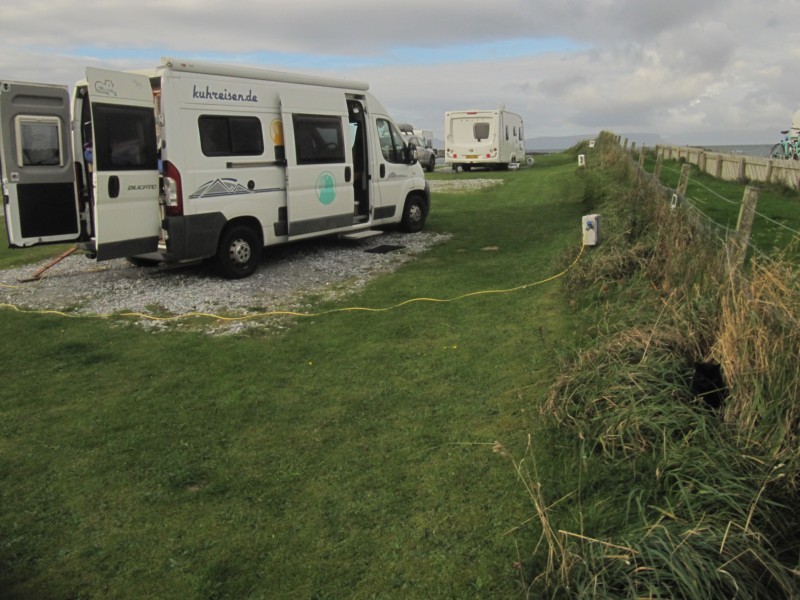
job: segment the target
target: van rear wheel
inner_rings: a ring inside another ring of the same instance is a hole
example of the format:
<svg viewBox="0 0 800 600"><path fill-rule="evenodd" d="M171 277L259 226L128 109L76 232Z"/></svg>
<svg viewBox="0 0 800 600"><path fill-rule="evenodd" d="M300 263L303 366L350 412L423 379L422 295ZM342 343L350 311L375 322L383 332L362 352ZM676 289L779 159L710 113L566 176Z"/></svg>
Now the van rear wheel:
<svg viewBox="0 0 800 600"><path fill-rule="evenodd" d="M253 274L261 261L262 245L259 237L252 228L244 225L237 225L226 230L221 237L216 257L216 268L222 276L229 279L238 279L247 277Z"/></svg>

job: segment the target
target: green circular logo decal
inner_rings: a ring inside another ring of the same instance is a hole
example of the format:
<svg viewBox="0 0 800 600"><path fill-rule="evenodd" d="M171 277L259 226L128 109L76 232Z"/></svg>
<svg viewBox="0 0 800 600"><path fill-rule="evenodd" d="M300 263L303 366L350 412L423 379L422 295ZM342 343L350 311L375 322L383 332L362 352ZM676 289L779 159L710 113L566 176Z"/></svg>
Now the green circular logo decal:
<svg viewBox="0 0 800 600"><path fill-rule="evenodd" d="M316 183L316 191L319 201L324 205L329 205L334 201L336 194L336 185L334 176L328 171L320 173Z"/></svg>

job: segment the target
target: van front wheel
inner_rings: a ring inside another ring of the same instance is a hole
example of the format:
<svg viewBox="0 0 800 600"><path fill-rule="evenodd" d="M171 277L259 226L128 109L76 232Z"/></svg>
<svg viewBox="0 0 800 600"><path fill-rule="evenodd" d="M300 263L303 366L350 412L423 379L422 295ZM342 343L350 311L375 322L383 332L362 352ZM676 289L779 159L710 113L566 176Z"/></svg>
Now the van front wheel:
<svg viewBox="0 0 800 600"><path fill-rule="evenodd" d="M423 229L427 215L426 207L423 199L416 195L407 198L405 205L402 220L402 230L408 233L416 233Z"/></svg>
<svg viewBox="0 0 800 600"><path fill-rule="evenodd" d="M261 261L262 245L259 237L249 226L240 225L232 227L224 232L220 240L216 257L216 267L222 276L229 279L238 279L247 277L253 274Z"/></svg>

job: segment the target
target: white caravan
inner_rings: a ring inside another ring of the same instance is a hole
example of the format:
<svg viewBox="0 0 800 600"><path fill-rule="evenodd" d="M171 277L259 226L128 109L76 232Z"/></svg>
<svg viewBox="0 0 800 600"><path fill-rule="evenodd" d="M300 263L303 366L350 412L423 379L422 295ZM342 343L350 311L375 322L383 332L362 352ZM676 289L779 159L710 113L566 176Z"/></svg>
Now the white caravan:
<svg viewBox="0 0 800 600"><path fill-rule="evenodd" d="M503 109L496 110L481 110L449 111L445 113L445 164L451 165L454 171L460 166L465 172L476 166L504 169L510 164L520 162L525 157L523 122L522 117Z"/></svg>
<svg viewBox="0 0 800 600"><path fill-rule="evenodd" d="M149 71L119 72L87 68L85 81L78 83L71 100L67 87L0 81L0 162L7 234L11 248L73 241L102 260L125 257L135 262L179 262L213 258L223 276L236 279L252 274L260 262L263 247L321 235L365 236L375 227L397 225L412 233L423 228L430 206L430 195L421 166L383 106L369 92L367 83L165 58L160 66Z"/></svg>

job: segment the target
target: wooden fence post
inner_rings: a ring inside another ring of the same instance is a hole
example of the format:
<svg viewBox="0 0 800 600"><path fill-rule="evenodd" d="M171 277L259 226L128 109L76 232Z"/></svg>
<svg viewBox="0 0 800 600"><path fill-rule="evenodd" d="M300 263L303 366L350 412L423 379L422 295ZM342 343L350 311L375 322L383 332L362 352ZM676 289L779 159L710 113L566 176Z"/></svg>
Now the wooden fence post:
<svg viewBox="0 0 800 600"><path fill-rule="evenodd" d="M759 197L759 189L753 186L747 186L745 189L738 219L736 231L729 241L729 255L732 268L737 270L741 268L744 263L753 225L754 217Z"/></svg>
<svg viewBox="0 0 800 600"><path fill-rule="evenodd" d="M746 166L746 161L745 157L742 157L739 162L738 168L737 181L741 183L745 182Z"/></svg>
<svg viewBox="0 0 800 600"><path fill-rule="evenodd" d="M656 181L656 182L660 181L660 173L662 165L662 156L660 153L657 158L654 173L654 177Z"/></svg>
<svg viewBox="0 0 800 600"><path fill-rule="evenodd" d="M718 153L716 157L716 162L714 176L717 179L721 179L722 173L722 166L723 164L722 155Z"/></svg>
<svg viewBox="0 0 800 600"><path fill-rule="evenodd" d="M678 195L682 197L685 196L688 185L689 176L691 169L691 164L682 164L681 171L677 191Z"/></svg>

